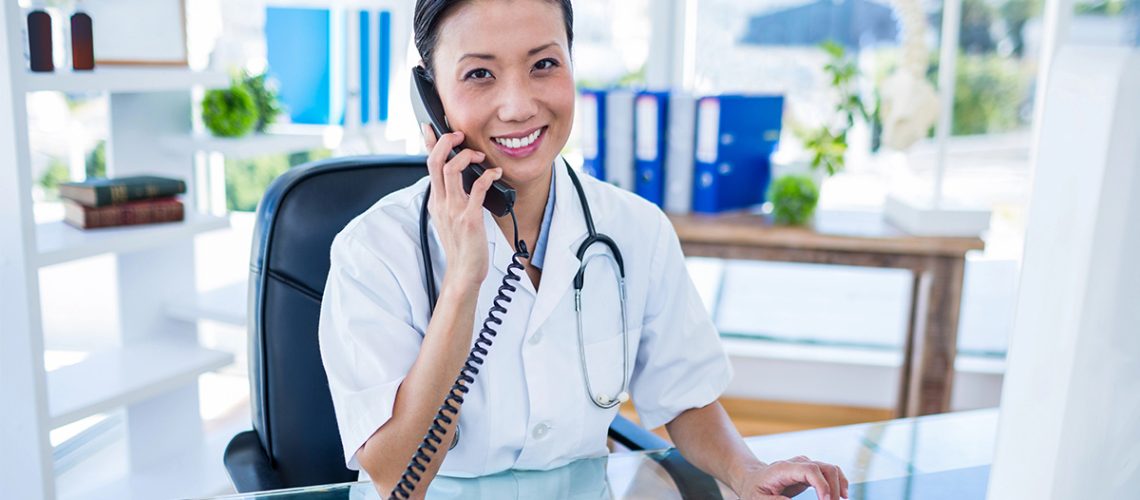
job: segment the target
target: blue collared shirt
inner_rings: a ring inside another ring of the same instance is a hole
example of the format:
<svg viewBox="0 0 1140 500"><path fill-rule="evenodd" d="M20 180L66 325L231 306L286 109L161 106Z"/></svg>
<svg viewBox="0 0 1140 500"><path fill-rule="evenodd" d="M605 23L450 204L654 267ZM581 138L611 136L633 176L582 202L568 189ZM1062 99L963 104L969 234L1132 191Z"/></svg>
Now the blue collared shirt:
<svg viewBox="0 0 1140 500"><path fill-rule="evenodd" d="M530 264L537 269L542 269L548 239L555 199L555 174L552 170L548 199L545 207L538 237L534 247L533 255L530 260Z"/></svg>

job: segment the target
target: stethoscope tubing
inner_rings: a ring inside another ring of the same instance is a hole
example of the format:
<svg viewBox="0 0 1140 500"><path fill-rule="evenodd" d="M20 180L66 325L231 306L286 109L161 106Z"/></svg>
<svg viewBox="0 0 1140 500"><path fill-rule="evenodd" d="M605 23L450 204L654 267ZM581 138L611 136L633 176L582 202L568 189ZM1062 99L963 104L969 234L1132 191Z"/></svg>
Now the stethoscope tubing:
<svg viewBox="0 0 1140 500"><path fill-rule="evenodd" d="M588 234L577 250L576 255L580 262L578 270L574 277L575 303L579 357L588 398L598 408L609 409L619 405L628 399L629 367L629 348L624 263L623 257L615 241L607 235L598 233L594 225L590 208L580 181L568 163L563 159L581 204ZM585 349L581 302L586 270L589 261L600 256L608 258L617 270L622 331L622 381L620 390L616 397L612 398L604 394L595 394L592 388ZM428 222L427 197L426 195L421 207L420 228L421 251L425 270L425 285L429 298L429 306L433 312L439 296L435 285L428 234ZM587 251L594 244L601 244L609 249L610 253L598 253L586 256Z"/></svg>

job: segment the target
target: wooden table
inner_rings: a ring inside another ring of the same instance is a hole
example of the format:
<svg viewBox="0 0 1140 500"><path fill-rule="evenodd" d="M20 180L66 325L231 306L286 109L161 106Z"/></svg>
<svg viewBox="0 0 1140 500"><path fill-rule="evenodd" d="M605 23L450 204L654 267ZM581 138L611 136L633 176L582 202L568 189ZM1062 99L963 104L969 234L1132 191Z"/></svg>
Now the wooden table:
<svg viewBox="0 0 1140 500"><path fill-rule="evenodd" d="M917 416L949 411L957 341L957 333L966 252L984 249L984 242L978 238L911 236L885 222L877 212L819 212L812 228L774 226L764 216L748 213L733 213L713 215L670 215L686 256L908 269L913 273L911 301L897 409L898 416Z"/></svg>

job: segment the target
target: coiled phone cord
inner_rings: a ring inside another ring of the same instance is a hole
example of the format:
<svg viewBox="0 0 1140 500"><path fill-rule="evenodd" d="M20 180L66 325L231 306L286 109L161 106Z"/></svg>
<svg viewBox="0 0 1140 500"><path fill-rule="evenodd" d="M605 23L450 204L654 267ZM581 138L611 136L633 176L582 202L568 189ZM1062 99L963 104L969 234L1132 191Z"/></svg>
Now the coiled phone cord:
<svg viewBox="0 0 1140 500"><path fill-rule="evenodd" d="M459 410L464 401L464 395L468 393L482 364L497 333L494 327L502 324L502 319L499 315L507 313L506 305L512 301L511 295L518 289L512 282L520 281L525 268L520 259L529 259L529 254L525 242L519 239L517 220L514 212L512 208L509 211L514 229L515 252L500 285L477 338L458 376L433 420L427 432L401 477L389 495L390 500L408 499L412 495L433 457L443 442L447 434L446 425L451 424L458 415ZM423 201L426 210L426 199L430 194L430 190ZM432 309L436 298L432 293ZM428 276L427 280L434 280L433 276Z"/></svg>

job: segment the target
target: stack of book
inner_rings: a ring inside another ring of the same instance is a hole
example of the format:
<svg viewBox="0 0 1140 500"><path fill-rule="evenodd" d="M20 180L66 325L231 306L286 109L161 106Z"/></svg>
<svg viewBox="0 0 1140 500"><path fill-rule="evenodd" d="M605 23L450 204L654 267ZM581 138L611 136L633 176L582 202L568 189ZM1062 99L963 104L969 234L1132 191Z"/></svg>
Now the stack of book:
<svg viewBox="0 0 1140 500"><path fill-rule="evenodd" d="M81 229L85 229L180 221L184 219L184 206L176 196L186 192L186 183L179 179L154 176L129 176L114 178L97 178L79 182L61 184L59 190L64 202L66 223Z"/></svg>

